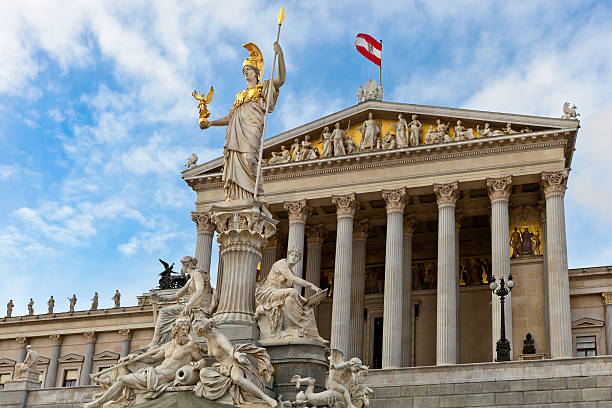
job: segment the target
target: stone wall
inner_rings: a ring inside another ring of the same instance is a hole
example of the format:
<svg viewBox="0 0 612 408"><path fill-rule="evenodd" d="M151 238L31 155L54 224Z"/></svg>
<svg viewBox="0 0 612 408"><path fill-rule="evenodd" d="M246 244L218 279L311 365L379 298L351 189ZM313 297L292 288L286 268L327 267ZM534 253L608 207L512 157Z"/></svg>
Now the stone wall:
<svg viewBox="0 0 612 408"><path fill-rule="evenodd" d="M575 359L473 364L444 367L428 367L387 370L372 370L368 378L368 385L375 391L369 407L376 408L446 407L468 407L472 406L505 407L612 407L612 356Z"/></svg>

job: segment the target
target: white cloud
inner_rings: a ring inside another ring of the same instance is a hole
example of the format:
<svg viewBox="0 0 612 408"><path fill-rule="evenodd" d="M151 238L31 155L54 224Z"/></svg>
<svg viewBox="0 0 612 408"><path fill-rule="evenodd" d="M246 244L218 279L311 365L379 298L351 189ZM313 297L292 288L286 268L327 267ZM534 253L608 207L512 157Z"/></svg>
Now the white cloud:
<svg viewBox="0 0 612 408"><path fill-rule="evenodd" d="M0 180L7 180L12 178L18 174L18 167L13 165L6 165L0 164Z"/></svg>
<svg viewBox="0 0 612 408"><path fill-rule="evenodd" d="M134 236L127 242L119 245L117 249L125 255L133 255L140 251L148 253L160 252L166 250L167 246L167 241L174 239L177 234L173 232L159 233L161 232L142 232Z"/></svg>

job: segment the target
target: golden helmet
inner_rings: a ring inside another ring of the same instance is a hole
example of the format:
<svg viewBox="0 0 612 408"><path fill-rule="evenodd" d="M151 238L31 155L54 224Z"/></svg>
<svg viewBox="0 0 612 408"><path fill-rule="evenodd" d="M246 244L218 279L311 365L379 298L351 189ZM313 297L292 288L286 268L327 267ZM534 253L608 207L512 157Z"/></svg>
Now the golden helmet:
<svg viewBox="0 0 612 408"><path fill-rule="evenodd" d="M249 52L249 57L244 60L243 65L243 70L246 65L258 68L259 73L258 78L259 81L262 77L264 69L264 62L263 55L259 48L254 44L254 43L250 42L243 45Z"/></svg>

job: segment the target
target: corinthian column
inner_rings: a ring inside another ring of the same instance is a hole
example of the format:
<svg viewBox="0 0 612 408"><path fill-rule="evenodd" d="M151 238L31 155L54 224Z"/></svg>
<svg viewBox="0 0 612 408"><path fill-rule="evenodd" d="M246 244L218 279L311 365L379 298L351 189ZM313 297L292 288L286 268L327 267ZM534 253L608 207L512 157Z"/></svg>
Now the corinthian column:
<svg viewBox="0 0 612 408"><path fill-rule="evenodd" d="M348 355L350 344L350 318L352 259L352 248L353 220L357 205L355 194L351 194L340 196L332 196L332 202L337 206L337 233L336 246L332 311L331 347L342 351L344 355Z"/></svg>
<svg viewBox="0 0 612 408"><path fill-rule="evenodd" d="M84 335L87 343L86 347L86 351L84 360L80 375L79 386L85 386L90 384L90 378L89 376L92 372L93 358L95 350L95 346L96 338L95 332L85 332Z"/></svg>
<svg viewBox="0 0 612 408"><path fill-rule="evenodd" d="M25 337L18 337L15 339L19 346L19 350L17 359L17 363L23 363L25 359L26 355L27 338Z"/></svg>
<svg viewBox="0 0 612 408"><path fill-rule="evenodd" d="M260 280L267 276L272 266L276 260L277 248L277 234L275 236L268 238L262 248L262 256L260 272Z"/></svg>
<svg viewBox="0 0 612 408"><path fill-rule="evenodd" d="M437 289L437 330L436 353L436 365L457 364L457 317L456 313L457 277L455 255L455 206L458 195L458 182L448 184L434 184L433 188L436 196L439 214L438 233L438 266Z"/></svg>
<svg viewBox="0 0 612 408"><path fill-rule="evenodd" d="M385 263L384 302L383 329L382 368L400 367L402 362L402 349L403 279L403 214L406 196L405 187L394 190L383 190L382 195L386 203L387 219Z"/></svg>
<svg viewBox="0 0 612 408"><path fill-rule="evenodd" d="M412 245L413 237L416 225L416 220L413 214L405 218L403 229L403 276L402 317L402 367L411 367L412 317Z"/></svg>
<svg viewBox="0 0 612 408"><path fill-rule="evenodd" d="M209 272L210 272L210 268L212 248L212 242L214 231L214 224L212 221L212 214L209 210L208 212L191 212L192 220L196 223L197 229L197 235L195 256L198 261L198 267Z"/></svg>
<svg viewBox="0 0 612 408"><path fill-rule="evenodd" d="M606 354L612 355L612 292L606 292L602 294L604 308L605 320L604 324L606 337Z"/></svg>
<svg viewBox="0 0 612 408"><path fill-rule="evenodd" d="M57 334L53 334L48 337L52 346L49 364L45 378L45 388L49 388L56 387L56 383L58 367L58 362L60 355L61 349L62 339L61 335Z"/></svg>
<svg viewBox="0 0 612 408"><path fill-rule="evenodd" d="M306 231L307 249L306 280L314 284L318 287L320 287L321 248L326 234L325 226L322 224L308 227ZM313 290L306 288L306 296L310 296L314 294Z"/></svg>
<svg viewBox="0 0 612 408"><path fill-rule="evenodd" d="M493 276L499 283L499 279L503 277L506 282L510 271L509 232L509 216L508 205L511 191L512 181L511 175L503 178L491 179L487 179L487 184L488 192L491 203L491 237L492 259L492 272ZM499 297L492 293L492 361L496 353L496 343L500 339L501 325L501 307ZM512 300L510 292L506 297L505 306L505 325L506 337L510 343L512 349ZM510 358L514 355L511 351Z"/></svg>
<svg viewBox="0 0 612 408"><path fill-rule="evenodd" d="M304 236L306 219L308 214L308 207L305 199L301 200L284 203L284 207L288 212L289 229L288 236L287 255L290 250L295 249L299 250L302 255L304 254ZM303 255L299 262L294 266L293 271L294 275L303 278Z"/></svg>
<svg viewBox="0 0 612 408"><path fill-rule="evenodd" d="M124 357L128 355L130 351L131 345L131 341L132 331L129 329L120 329L118 332L122 339L120 357Z"/></svg>
<svg viewBox="0 0 612 408"><path fill-rule="evenodd" d="M546 224L547 230L546 237L548 241L546 255L548 272L549 308L551 349L550 353L552 358L560 358L573 357L571 325L569 287L564 206L564 196L569 169L556 172L542 172L542 183L546 201Z"/></svg>
<svg viewBox="0 0 612 408"><path fill-rule="evenodd" d="M457 356L457 363L460 363L461 358L460 335L461 332L460 327L460 281L461 277L460 258L459 251L460 253L460 230L462 225L463 219L463 209L456 209L455 220L455 267L457 279L456 290L456 311L457 333L457 340L456 344Z"/></svg>
<svg viewBox="0 0 612 408"><path fill-rule="evenodd" d="M366 243L369 226L369 219L363 219L356 222L354 228L352 249L353 253L351 291L352 304L350 310L350 341L349 356L363 359L364 318L365 296L365 278L366 256Z"/></svg>

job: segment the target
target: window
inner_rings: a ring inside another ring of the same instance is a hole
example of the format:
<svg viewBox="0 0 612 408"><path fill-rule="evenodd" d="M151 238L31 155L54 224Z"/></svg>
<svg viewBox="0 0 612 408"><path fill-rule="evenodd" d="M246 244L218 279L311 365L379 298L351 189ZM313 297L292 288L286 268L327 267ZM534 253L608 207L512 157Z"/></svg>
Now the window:
<svg viewBox="0 0 612 408"><path fill-rule="evenodd" d="M12 375L11 373L0 373L0 389L1 391L4 387L5 382L11 379Z"/></svg>
<svg viewBox="0 0 612 408"><path fill-rule="evenodd" d="M580 336L576 338L576 356L579 357L596 356L596 336Z"/></svg>
<svg viewBox="0 0 612 408"><path fill-rule="evenodd" d="M63 387L73 387L77 385L78 371L77 369L69 369L64 371Z"/></svg>

